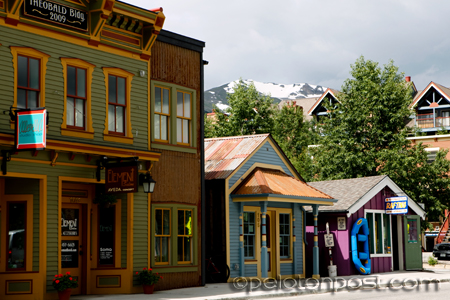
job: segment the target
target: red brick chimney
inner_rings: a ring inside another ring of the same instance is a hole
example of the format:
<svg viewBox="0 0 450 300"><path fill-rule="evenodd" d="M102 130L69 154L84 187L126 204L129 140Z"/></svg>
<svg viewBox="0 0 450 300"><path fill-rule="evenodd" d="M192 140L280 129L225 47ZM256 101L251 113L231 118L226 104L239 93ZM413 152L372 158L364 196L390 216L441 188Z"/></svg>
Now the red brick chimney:
<svg viewBox="0 0 450 300"><path fill-rule="evenodd" d="M411 80L411 76L406 76L405 78L406 82L410 82Z"/></svg>

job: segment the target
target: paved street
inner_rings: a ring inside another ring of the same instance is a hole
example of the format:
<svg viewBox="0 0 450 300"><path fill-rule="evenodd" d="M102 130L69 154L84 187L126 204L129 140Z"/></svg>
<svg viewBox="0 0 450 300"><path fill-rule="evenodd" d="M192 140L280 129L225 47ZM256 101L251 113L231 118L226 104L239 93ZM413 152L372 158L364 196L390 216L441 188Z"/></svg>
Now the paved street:
<svg viewBox="0 0 450 300"><path fill-rule="evenodd" d="M158 291L151 295L138 294L130 295L104 295L72 296L71 300L86 300L103 299L126 300L130 299L134 300L147 299L183 299L196 300L215 299L219 300L230 299L239 299L276 298L304 296L315 294L335 293L348 292L353 293L358 290L374 290L378 291L383 290L407 290L426 289L431 292L445 284L447 289L450 281L450 266L447 260L432 268L427 265L423 271L401 271L365 276L348 276L329 279L322 278L321 283L311 279L298 281L288 280L276 284L270 283L262 284L259 288L257 281L251 284L243 282L237 286L231 283L213 284L208 284L204 287L177 289L162 291ZM374 291L373 295L379 297L379 293Z"/></svg>

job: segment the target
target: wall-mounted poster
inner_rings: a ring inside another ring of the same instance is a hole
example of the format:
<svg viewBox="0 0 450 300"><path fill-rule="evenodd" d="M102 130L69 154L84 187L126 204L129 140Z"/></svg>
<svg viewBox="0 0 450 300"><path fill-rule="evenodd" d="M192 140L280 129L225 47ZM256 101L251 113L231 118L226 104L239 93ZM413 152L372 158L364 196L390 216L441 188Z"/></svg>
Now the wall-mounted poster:
<svg viewBox="0 0 450 300"><path fill-rule="evenodd" d="M325 247L334 247L334 239L333 234L324 234L325 243Z"/></svg>
<svg viewBox="0 0 450 300"><path fill-rule="evenodd" d="M338 217L337 220L338 226L338 230L346 230L346 218L344 217Z"/></svg>
<svg viewBox="0 0 450 300"><path fill-rule="evenodd" d="M61 234L64 236L78 236L79 234L79 209L74 209L64 208L60 211L62 212L61 221Z"/></svg>

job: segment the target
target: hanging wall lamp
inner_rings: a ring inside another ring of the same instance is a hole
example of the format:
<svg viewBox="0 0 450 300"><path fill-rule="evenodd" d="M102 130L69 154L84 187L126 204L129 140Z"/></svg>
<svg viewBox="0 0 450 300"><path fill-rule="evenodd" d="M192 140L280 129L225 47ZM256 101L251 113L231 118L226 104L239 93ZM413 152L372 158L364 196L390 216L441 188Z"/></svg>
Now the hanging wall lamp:
<svg viewBox="0 0 450 300"><path fill-rule="evenodd" d="M140 174L140 182L143 186L144 192L147 193L153 193L155 186L156 182L152 177L149 172L144 175L145 174Z"/></svg>

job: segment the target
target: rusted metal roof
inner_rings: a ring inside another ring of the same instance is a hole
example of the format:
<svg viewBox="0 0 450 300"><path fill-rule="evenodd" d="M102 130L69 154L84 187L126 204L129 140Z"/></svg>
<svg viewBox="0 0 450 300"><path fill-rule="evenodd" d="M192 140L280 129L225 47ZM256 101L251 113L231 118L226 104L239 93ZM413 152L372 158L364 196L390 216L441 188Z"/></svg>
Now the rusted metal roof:
<svg viewBox="0 0 450 300"><path fill-rule="evenodd" d="M218 179L225 179L244 162L246 158L250 156L260 145L264 143L269 136L269 134L262 134L258 135L254 135L231 137L215 138L205 139L205 180Z"/></svg>
<svg viewBox="0 0 450 300"><path fill-rule="evenodd" d="M231 194L238 195L247 195L268 194L272 194L288 196L303 197L314 198L333 199L332 197L322 192L300 180L294 178L279 170L256 168L237 189Z"/></svg>

